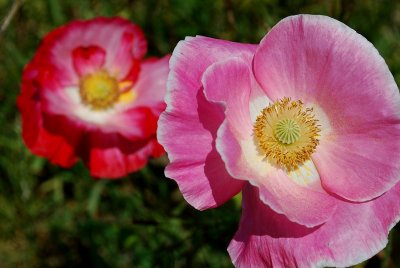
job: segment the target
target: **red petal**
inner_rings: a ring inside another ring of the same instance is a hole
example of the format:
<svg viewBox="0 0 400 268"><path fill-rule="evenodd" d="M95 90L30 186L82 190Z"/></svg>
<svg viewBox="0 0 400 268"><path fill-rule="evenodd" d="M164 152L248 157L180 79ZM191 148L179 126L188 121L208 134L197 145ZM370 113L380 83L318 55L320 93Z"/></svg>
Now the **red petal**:
<svg viewBox="0 0 400 268"><path fill-rule="evenodd" d="M105 57L106 53L105 50L98 46L88 46L86 47L78 47L73 50L72 55L73 65L77 73L82 76L88 73L94 72L102 67L105 61Z"/></svg>

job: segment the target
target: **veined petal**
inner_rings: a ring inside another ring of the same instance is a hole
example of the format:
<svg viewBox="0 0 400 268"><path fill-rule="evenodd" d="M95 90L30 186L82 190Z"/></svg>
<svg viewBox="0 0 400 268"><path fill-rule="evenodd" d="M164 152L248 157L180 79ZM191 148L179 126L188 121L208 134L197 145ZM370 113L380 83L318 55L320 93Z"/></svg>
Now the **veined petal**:
<svg viewBox="0 0 400 268"><path fill-rule="evenodd" d="M208 102L205 98L202 89L201 79L204 72L210 65L216 62L225 60L230 57L239 57L250 62L255 49L254 45L245 45L203 37L191 37L179 43L175 49L170 61L170 72L167 85L166 110L160 117L158 125L158 139L167 152L171 162L166 169L166 175L176 181L184 197L190 204L199 209L204 209L220 205L240 191L244 182L233 179L226 171L223 163L215 147L215 139L218 127L222 122L224 116L223 109L217 104Z"/></svg>
<svg viewBox="0 0 400 268"><path fill-rule="evenodd" d="M383 249L387 242L388 231L400 220L400 204L398 200L400 196L400 183L392 189L377 199L366 203L356 203L340 202L336 211L329 221L319 227L308 228L289 221L286 217L275 212L258 199L258 189L249 185L243 188L243 210L239 229L228 247L228 251L235 266L240 267L324 267L328 266L343 267L352 266L371 257Z"/></svg>
<svg viewBox="0 0 400 268"><path fill-rule="evenodd" d="M252 124L249 111L249 104L251 88L250 68L249 64L239 58L232 58L227 60L215 63L208 68L205 72L202 79L202 83L204 87L204 91L207 99L217 103L221 103L225 110L226 120L228 120L236 134L242 137L242 139L252 135Z"/></svg>
<svg viewBox="0 0 400 268"><path fill-rule="evenodd" d="M364 130L359 130L350 134L341 134L336 136L328 137L320 142L320 147L312 157L315 162L321 177L324 188L347 199L355 201L366 201L372 199L393 187L392 183L400 178L400 145L398 141L400 140L400 120L392 121L388 120L385 122L377 122L374 124L366 124Z"/></svg>
<svg viewBox="0 0 400 268"><path fill-rule="evenodd" d="M320 174L324 188L333 193L352 201L365 201L375 198L391 188L400 180L400 96L395 82L383 59L369 41L342 23L325 16L301 15L287 18L276 25L262 41L254 57L254 71L257 79L269 97L273 100L288 97L301 100L307 105L316 104L326 115L330 126L320 141L313 158Z"/></svg>
<svg viewBox="0 0 400 268"><path fill-rule="evenodd" d="M255 45L237 43L199 36L195 37L187 37L184 41L180 41L176 47L170 62L170 70L166 100L167 104L167 111L173 110L177 111L181 111L186 114L196 115L196 109L192 109L186 104L196 98L197 92L201 87L201 78L205 70L212 64L216 62L225 60L231 57L239 57L246 61L250 61L254 54L256 47ZM182 85L190 90L181 91Z"/></svg>
<svg viewBox="0 0 400 268"><path fill-rule="evenodd" d="M234 179L227 173L221 158L215 147L215 135L221 121L223 112L218 105L210 103L206 100L202 92L199 91L197 106L199 113L199 118L177 116L165 113L161 115L158 124L158 139L167 151L171 163L166 168L165 173L167 177L174 179L177 183L185 199L194 207L201 210L220 205L240 191L243 182ZM172 133L184 133L184 135L174 134Z"/></svg>

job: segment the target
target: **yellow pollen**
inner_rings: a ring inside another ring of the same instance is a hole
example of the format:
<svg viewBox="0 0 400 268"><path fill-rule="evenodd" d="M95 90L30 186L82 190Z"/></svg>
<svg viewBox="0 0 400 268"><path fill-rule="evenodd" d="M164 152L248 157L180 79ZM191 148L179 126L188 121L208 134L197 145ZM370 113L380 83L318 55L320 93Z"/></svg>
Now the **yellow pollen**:
<svg viewBox="0 0 400 268"><path fill-rule="evenodd" d="M258 147L268 160L274 164L285 168L289 171L297 169L299 165L310 159L311 155L314 153L319 142L320 127L317 119L314 118L313 108L304 108L303 104L300 100L292 101L288 96L264 108L261 113L257 118L253 130Z"/></svg>
<svg viewBox="0 0 400 268"><path fill-rule="evenodd" d="M109 108L111 108L118 99L120 94L119 90L119 86L117 80L111 76L105 71L98 71L98 72L84 76L80 82L80 95L83 102L87 105L94 110L103 110Z"/></svg>

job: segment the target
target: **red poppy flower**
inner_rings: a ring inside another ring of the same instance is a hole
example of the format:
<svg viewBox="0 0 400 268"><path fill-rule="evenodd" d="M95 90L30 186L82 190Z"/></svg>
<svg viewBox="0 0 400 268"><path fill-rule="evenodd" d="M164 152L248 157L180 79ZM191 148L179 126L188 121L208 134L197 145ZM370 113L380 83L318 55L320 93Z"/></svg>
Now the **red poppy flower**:
<svg viewBox="0 0 400 268"><path fill-rule="evenodd" d="M144 166L150 156L157 157L165 152L156 139L157 118L165 107L163 99L165 95L169 56L159 59L142 60L147 48L147 42L139 27L124 19L118 18L97 18L86 21L74 21L58 28L51 32L45 37L33 59L26 66L23 73L21 89L17 102L22 118L22 135L27 146L35 154L48 158L51 162L64 167L71 167L80 157L90 170L92 176L114 178L123 176Z"/></svg>

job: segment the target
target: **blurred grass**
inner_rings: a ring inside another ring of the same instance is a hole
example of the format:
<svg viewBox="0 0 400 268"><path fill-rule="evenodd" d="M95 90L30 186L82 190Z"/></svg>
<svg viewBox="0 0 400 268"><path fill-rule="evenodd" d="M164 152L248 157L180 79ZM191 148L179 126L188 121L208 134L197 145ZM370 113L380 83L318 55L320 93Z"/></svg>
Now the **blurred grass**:
<svg viewBox="0 0 400 268"><path fill-rule="evenodd" d="M0 144L0 267L215 267L232 267L226 248L236 230L240 215L240 209L237 202L231 201L218 209L202 212L198 212L185 203L174 182L164 178L162 160L152 161L147 168L123 180L111 181L93 181L81 163L70 170L65 170L50 164L45 160L30 154L21 140L19 117L15 105L22 68L34 54L43 36L52 29L73 19L86 19L98 16L122 16L140 25L145 32L149 42L149 55L159 56L171 52L178 41L189 35L199 34L242 42L257 43L276 22L289 15L301 13L323 14L339 19L369 39L377 48L388 64L397 82L400 82L400 3L395 1L353 0L331 1L283 0L136 0L95 1L81 0L26 0L21 7L0 39L0 121L1 125ZM357 267L400 267L400 232L397 226L391 234L390 244L385 251ZM12 7L13 1L0 0L0 18L4 18Z"/></svg>

